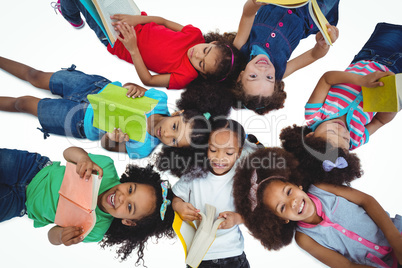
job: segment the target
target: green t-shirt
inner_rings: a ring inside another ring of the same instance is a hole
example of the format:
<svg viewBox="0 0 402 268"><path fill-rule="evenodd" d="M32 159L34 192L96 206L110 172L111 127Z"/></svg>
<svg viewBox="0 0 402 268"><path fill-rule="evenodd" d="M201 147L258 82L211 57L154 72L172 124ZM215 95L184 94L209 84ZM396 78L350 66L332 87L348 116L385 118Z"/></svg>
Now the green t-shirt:
<svg viewBox="0 0 402 268"><path fill-rule="evenodd" d="M34 220L34 227L41 227L54 222L59 196L58 192L61 186L65 170L65 166L61 166L59 162L53 162L52 166L48 166L39 171L29 184L27 188L26 195L27 200L26 203L28 217ZM103 176L99 191L99 195L120 183L114 164L113 160L106 156L89 154L90 159L103 169ZM111 215L100 210L99 207L96 207L96 223L93 229L84 240L84 242L97 242L101 240L108 229L113 219Z"/></svg>

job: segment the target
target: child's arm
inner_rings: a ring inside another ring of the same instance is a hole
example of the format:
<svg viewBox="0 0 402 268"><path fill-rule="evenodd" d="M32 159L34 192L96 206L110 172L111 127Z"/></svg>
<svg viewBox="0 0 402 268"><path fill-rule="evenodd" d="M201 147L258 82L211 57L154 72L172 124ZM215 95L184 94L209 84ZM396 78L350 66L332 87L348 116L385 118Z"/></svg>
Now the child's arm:
<svg viewBox="0 0 402 268"><path fill-rule="evenodd" d="M110 17L117 22L112 22L112 26L117 26L119 22L122 23L126 23L134 27L138 25L139 24L145 24L153 22L159 25L162 25L174 31L180 31L182 30L184 26L175 22L156 16L129 15L121 14L116 14Z"/></svg>
<svg viewBox="0 0 402 268"><path fill-rule="evenodd" d="M98 172L98 177L102 179L103 173L103 171L101 167L100 167L90 159L87 152L81 148L77 147L70 147L66 149L65 149L63 153L64 158L68 161L76 164L76 170L80 177L89 180L90 177L93 172L96 171Z"/></svg>
<svg viewBox="0 0 402 268"><path fill-rule="evenodd" d="M285 78L296 71L307 66L308 65L325 56L329 50L330 46L326 44L325 40L320 31L316 35L316 43L314 47L301 55L293 59L288 62L286 68L283 78ZM339 31L337 27L327 24L326 26L330 35L332 43L336 41L339 35Z"/></svg>
<svg viewBox="0 0 402 268"><path fill-rule="evenodd" d="M122 132L120 128L118 129L114 129L114 131L112 132L108 132L104 134L101 140L101 144L103 148L110 151L127 153L126 145L125 143L129 141L129 136L125 133Z"/></svg>
<svg viewBox="0 0 402 268"><path fill-rule="evenodd" d="M226 212L221 212L218 217L218 219L221 218L225 218L225 221L224 221L220 224L218 229L229 229L236 225L239 225L245 222L242 216L238 213L230 211L224 211Z"/></svg>
<svg viewBox="0 0 402 268"><path fill-rule="evenodd" d="M257 4L255 0L247 0L243 8L243 12L240 21L237 33L235 38L233 42L233 45L238 49L239 49L245 44L249 37L249 36L253 23L257 11L258 11L262 4L258 3Z"/></svg>
<svg viewBox="0 0 402 268"><path fill-rule="evenodd" d="M126 95L130 98L135 98L144 96L147 89L138 85L134 83L126 83L122 86L128 90Z"/></svg>
<svg viewBox="0 0 402 268"><path fill-rule="evenodd" d="M371 122L365 126L368 131L370 136L380 128L391 121L396 116L397 112L378 112L373 118Z"/></svg>
<svg viewBox="0 0 402 268"><path fill-rule="evenodd" d="M117 29L123 36L123 38L119 36L117 37L124 45L131 55L133 63L139 77L143 84L147 86L162 87L168 87L170 78L170 74L165 74L151 75L143 60L137 45L136 33L133 27L126 23L117 23Z"/></svg>
<svg viewBox="0 0 402 268"><path fill-rule="evenodd" d="M63 244L66 246L68 246L79 243L83 241L84 237L81 236L84 231L81 227L76 227L72 226L70 227L66 227L54 226L49 230L48 234L48 238L51 244L55 245L59 245Z"/></svg>
<svg viewBox="0 0 402 268"><path fill-rule="evenodd" d="M378 202L371 196L350 187L342 186L338 186L327 184L318 184L316 186L326 191L342 197L362 207L381 230L384 234L387 240L393 249L399 262L402 263L402 236L399 231L396 227L391 220L389 216Z"/></svg>
<svg viewBox="0 0 402 268"><path fill-rule="evenodd" d="M370 266L362 265L354 263L349 260L338 252L334 251L323 246L318 243L307 235L300 232L296 232L295 236L295 240L298 245L310 254L315 258L323 263L329 267L337 268L360 267L372 267Z"/></svg>
<svg viewBox="0 0 402 268"><path fill-rule="evenodd" d="M181 198L175 196L172 202L172 206L173 210L177 212L184 221L189 221L200 220L202 219L200 214L198 212L201 210L194 208L194 206L188 202L184 202Z"/></svg>
<svg viewBox="0 0 402 268"><path fill-rule="evenodd" d="M373 73L366 75L360 75L348 72L338 71L329 71L324 74L320 79L312 93L307 103L324 103L327 95L332 85L343 83L355 84L356 85L368 87L373 87L382 86L384 83L376 81L385 76L392 75L392 72L381 72L377 71Z"/></svg>

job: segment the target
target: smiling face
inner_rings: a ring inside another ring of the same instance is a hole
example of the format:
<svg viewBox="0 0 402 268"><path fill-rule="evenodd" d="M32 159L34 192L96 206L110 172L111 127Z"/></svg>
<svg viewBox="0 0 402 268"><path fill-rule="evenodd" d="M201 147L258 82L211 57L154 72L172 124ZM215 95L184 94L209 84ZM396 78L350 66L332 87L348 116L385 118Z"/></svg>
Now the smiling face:
<svg viewBox="0 0 402 268"><path fill-rule="evenodd" d="M275 68L272 63L266 55L260 54L255 57L249 62L244 70L240 74L239 79L243 86L244 90L247 95L266 97L268 97L272 95L274 91L275 81Z"/></svg>
<svg viewBox="0 0 402 268"><path fill-rule="evenodd" d="M193 129L190 122L185 122L184 117L180 115L174 116L168 116L164 117L156 123L156 124L152 129L150 134L156 137L163 143L168 146L181 147L189 146L191 141L191 137L190 136Z"/></svg>
<svg viewBox="0 0 402 268"><path fill-rule="evenodd" d="M230 171L239 157L241 153L241 149L239 145L237 134L229 130L225 129L221 129L211 133L208 144L209 144L208 151L207 155L212 168L212 172L216 175L223 175Z"/></svg>
<svg viewBox="0 0 402 268"><path fill-rule="evenodd" d="M98 205L101 210L116 218L122 219L123 224L130 225L135 225L135 222L153 213L155 209L156 200L155 191L153 187L149 185L130 182L122 183L115 186L98 196Z"/></svg>
<svg viewBox="0 0 402 268"><path fill-rule="evenodd" d="M200 73L204 75L215 72L217 68L220 58L220 52L214 42L210 43L204 43L198 44L192 47L187 51L187 55L193 67Z"/></svg>
<svg viewBox="0 0 402 268"><path fill-rule="evenodd" d="M328 142L330 142L334 147L338 147L349 151L350 143L350 133L343 121L339 119L333 119L324 122L319 125L314 132L309 133L307 136L311 136L318 137L322 138Z"/></svg>
<svg viewBox="0 0 402 268"><path fill-rule="evenodd" d="M299 187L291 183L280 181L272 181L266 188L264 191L263 201L266 206L270 209L278 216L286 221L303 221L309 223L313 222L317 217L315 204L302 189L301 186Z"/></svg>

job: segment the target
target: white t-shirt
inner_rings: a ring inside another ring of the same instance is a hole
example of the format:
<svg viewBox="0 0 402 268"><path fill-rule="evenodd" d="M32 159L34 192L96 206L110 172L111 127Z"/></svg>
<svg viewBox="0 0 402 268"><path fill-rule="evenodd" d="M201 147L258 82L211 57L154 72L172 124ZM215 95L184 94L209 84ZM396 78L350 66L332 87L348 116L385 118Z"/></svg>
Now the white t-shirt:
<svg viewBox="0 0 402 268"><path fill-rule="evenodd" d="M207 203L216 207L216 218L218 217L219 213L227 211L235 211L233 195L232 196L233 177L235 173L235 168L233 168L226 174L221 176L217 176L209 172L207 176L203 178L191 179L183 177L173 186L173 193L184 201L190 203L196 208L205 214L205 204ZM217 232L216 238L205 256L203 260L209 260L225 258L241 255L244 249L244 240L239 227L237 225L229 229L219 229Z"/></svg>

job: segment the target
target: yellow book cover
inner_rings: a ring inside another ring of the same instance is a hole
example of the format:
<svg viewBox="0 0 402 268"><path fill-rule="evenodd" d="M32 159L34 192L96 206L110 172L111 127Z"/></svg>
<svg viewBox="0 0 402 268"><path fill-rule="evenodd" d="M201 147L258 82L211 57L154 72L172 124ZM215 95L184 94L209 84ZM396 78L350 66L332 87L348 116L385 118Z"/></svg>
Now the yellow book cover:
<svg viewBox="0 0 402 268"><path fill-rule="evenodd" d="M332 42L326 26L328 22L318 5L317 1L315 0L257 0L257 2L272 4L286 8L298 8L308 4L308 6L309 12L314 22L322 34L325 40L328 45L332 45Z"/></svg>
<svg viewBox="0 0 402 268"><path fill-rule="evenodd" d="M384 86L372 88L362 87L363 101L363 112L398 112L402 107L402 96L401 98L402 90L402 73L398 74L384 77L378 80L384 82Z"/></svg>
<svg viewBox="0 0 402 268"><path fill-rule="evenodd" d="M179 238L183 246L185 253L186 264L193 268L198 267L207 252L215 239L217 230L219 226L225 219L221 218L214 221L216 209L213 205L205 204L206 214L200 212L202 219L197 225L197 227L191 222L187 222L182 220L180 216L175 212L175 216L173 224L173 228L175 232Z"/></svg>

